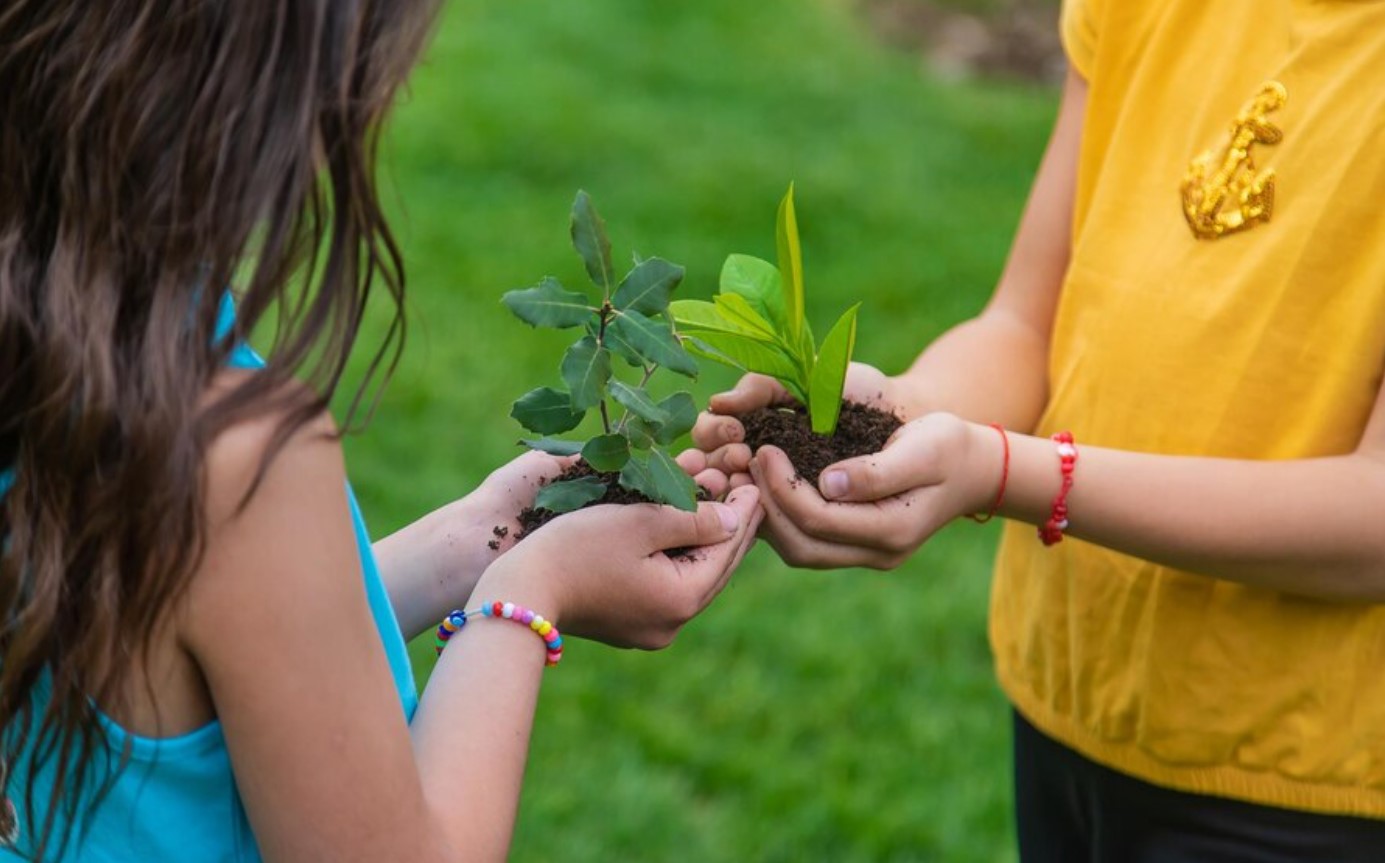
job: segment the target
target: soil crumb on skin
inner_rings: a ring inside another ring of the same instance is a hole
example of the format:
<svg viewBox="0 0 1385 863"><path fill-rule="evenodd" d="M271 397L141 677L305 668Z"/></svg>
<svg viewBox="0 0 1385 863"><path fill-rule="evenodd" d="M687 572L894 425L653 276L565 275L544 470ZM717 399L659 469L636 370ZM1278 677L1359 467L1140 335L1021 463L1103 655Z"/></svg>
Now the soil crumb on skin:
<svg viewBox="0 0 1385 863"><path fill-rule="evenodd" d="M583 506L582 508L607 504L626 504L655 503L651 499L639 492L619 486L619 472L599 472L583 461L578 460L552 481L566 481L595 476L606 483L606 492L602 497ZM545 508L525 507L518 516L520 530L515 533L515 543L519 542L550 521L557 518L559 514ZM684 560L694 560L701 559L694 548L681 548L665 551L668 556ZM711 495L699 486L698 499L704 501L711 500ZM504 528L498 527L494 530L499 537Z"/></svg>
<svg viewBox="0 0 1385 863"><path fill-rule="evenodd" d="M758 409L739 418L746 431L745 441L753 452L767 444L778 447L786 453L801 478L816 488L821 472L830 465L845 459L879 452L891 436L903 423L897 416L878 408L848 401L843 403L837 429L831 436L818 435L812 432L807 411L802 405Z"/></svg>
<svg viewBox="0 0 1385 863"><path fill-rule="evenodd" d="M490 549L494 551L498 551L502 540L508 535L509 531L508 527L502 526L495 526L492 531L495 539L490 540L487 544Z"/></svg>

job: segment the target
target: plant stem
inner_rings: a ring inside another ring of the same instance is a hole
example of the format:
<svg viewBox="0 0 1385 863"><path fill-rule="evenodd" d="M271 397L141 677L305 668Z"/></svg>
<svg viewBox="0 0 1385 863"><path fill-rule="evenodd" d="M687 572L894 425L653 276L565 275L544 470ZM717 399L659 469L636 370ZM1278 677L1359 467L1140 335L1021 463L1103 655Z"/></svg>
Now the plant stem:
<svg viewBox="0 0 1385 863"><path fill-rule="evenodd" d="M609 299L605 299L599 311L600 321L598 332L596 339L598 350L604 349L604 336L608 322L613 310ZM603 396L599 403L604 432L608 435L613 434L606 400Z"/></svg>

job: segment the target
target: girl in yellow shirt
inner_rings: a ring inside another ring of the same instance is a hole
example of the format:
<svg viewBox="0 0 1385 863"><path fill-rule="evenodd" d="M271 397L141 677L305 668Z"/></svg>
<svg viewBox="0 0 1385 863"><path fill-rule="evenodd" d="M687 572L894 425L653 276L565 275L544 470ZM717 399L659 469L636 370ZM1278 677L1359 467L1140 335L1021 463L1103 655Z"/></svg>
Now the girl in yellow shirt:
<svg viewBox="0 0 1385 863"><path fill-rule="evenodd" d="M930 344L910 369L892 378L861 364L852 368L847 397L880 394L909 421L881 454L842 463L824 472L818 489L795 483L784 453L766 446L751 459L733 415L785 396L770 380L750 376L718 398L694 434L714 462L760 486L768 514L762 533L789 563L810 567L896 566L939 527L960 515L994 510L1009 520L996 564L990 629L1000 682L1017 709L1018 824L1025 860L1385 860L1385 525L1385 207L1385 3L1288 0L1068 1L1061 27L1071 64L1056 124L1002 278L985 310Z"/></svg>

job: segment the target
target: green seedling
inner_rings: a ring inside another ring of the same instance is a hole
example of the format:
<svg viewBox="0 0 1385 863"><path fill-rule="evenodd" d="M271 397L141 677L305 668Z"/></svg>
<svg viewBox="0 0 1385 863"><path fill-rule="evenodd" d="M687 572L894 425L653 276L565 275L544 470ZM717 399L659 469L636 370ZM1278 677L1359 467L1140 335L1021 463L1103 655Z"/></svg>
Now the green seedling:
<svg viewBox="0 0 1385 863"><path fill-rule="evenodd" d="M600 301L594 303L586 294L566 289L556 278L546 277L535 287L507 292L501 300L517 317L536 328L579 328L584 334L567 349L558 370L567 389L540 387L516 400L510 415L541 438L520 441L529 448L560 456L578 455L596 471L618 473L620 485L656 501L690 511L696 509L697 487L664 448L692 428L698 412L690 394L679 391L657 402L645 388L660 367L693 378L698 364L678 339L667 316L671 295L684 278L684 268L659 258L635 259L634 266L617 284L611 260L611 247L604 224L586 193L579 191L572 209L571 239L593 284L600 290ZM560 513L572 511L602 498L607 488L605 481L593 476L550 483L540 490L535 505ZM601 415L600 435L573 440L551 437L575 429L593 408ZM628 383L616 377L613 356L640 370L638 383ZM622 413L615 419L612 404Z"/></svg>
<svg viewBox="0 0 1385 863"><path fill-rule="evenodd" d="M808 409L812 431L827 436L835 431L841 407L845 378L855 344L858 304L847 310L836 322L819 346L806 319L800 245L791 184L779 207L777 225L778 267L762 259L740 254L729 255L721 272L719 293L710 301L681 300L671 303L669 310L690 352L713 361L776 378Z"/></svg>

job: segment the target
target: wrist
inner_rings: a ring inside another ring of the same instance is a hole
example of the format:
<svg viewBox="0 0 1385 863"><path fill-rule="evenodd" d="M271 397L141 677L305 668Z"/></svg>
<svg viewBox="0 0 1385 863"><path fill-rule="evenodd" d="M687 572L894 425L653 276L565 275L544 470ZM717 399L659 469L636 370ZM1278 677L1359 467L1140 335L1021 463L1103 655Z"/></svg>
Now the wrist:
<svg viewBox="0 0 1385 863"><path fill-rule="evenodd" d="M1036 525L1042 525L1051 516L1054 498L1062 483L1061 462L1052 439L1011 433L1011 474L1006 499L1000 511L1002 516Z"/></svg>
<svg viewBox="0 0 1385 863"><path fill-rule="evenodd" d="M974 423L968 423L972 450L982 450L983 454L978 460L978 475L981 479L980 488L981 500L979 504L965 512L965 516L978 523L987 523L999 513L1005 501L1008 491L1011 457L1008 431L1001 424L993 423L984 426Z"/></svg>
<svg viewBox="0 0 1385 863"><path fill-rule="evenodd" d="M521 605L540 614L556 626L561 626L563 611L559 586L551 574L538 573L531 568L526 570L501 560L488 567L476 582L467 602L468 607L478 603L499 602L509 602Z"/></svg>

